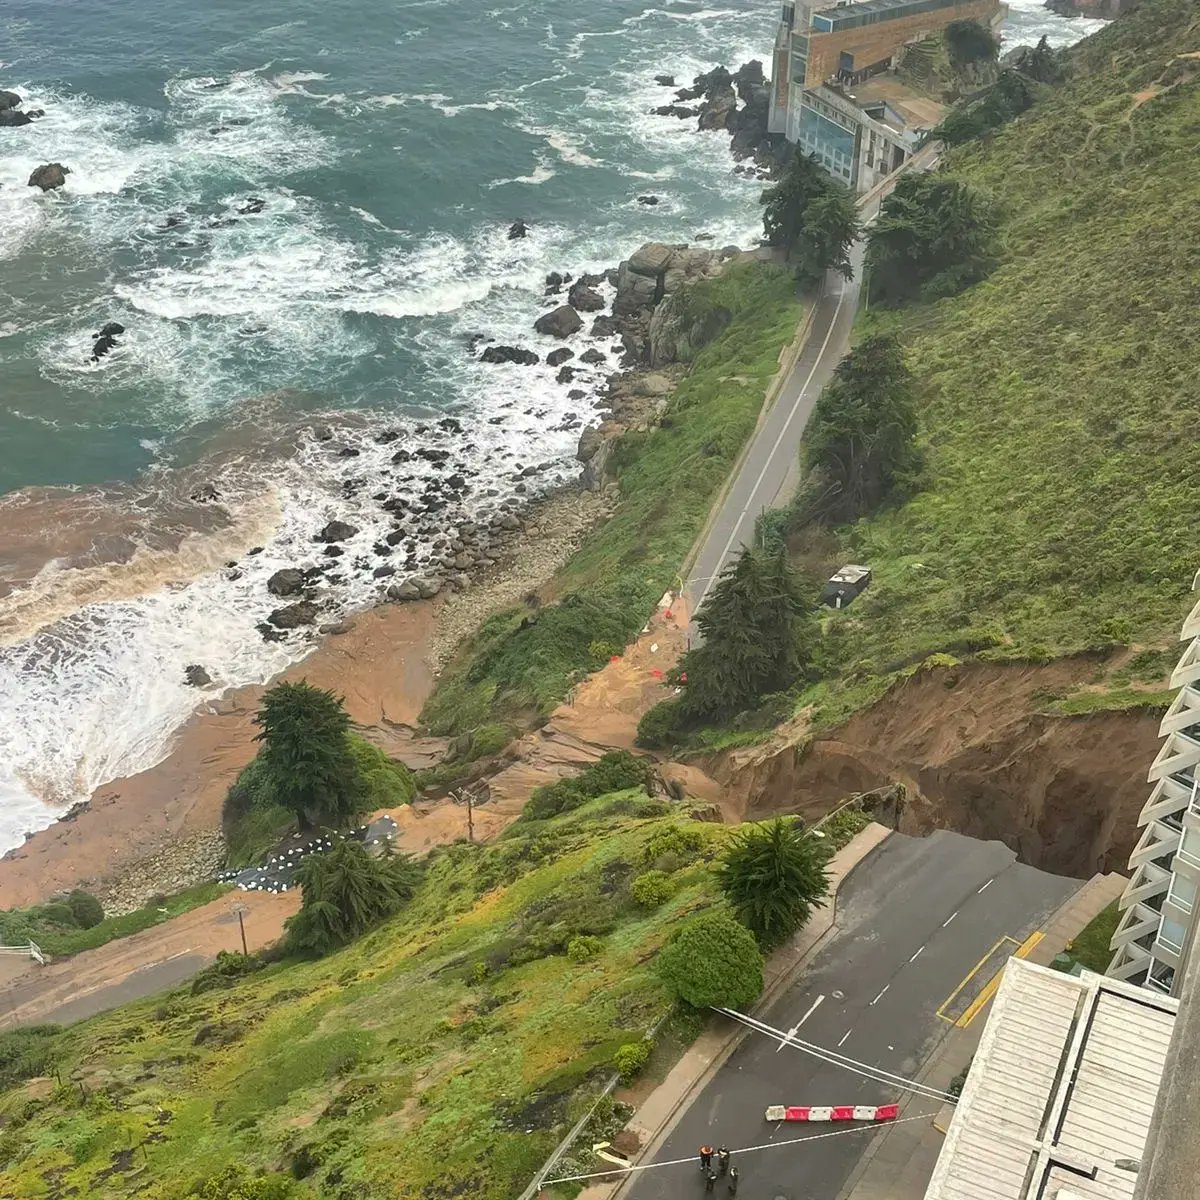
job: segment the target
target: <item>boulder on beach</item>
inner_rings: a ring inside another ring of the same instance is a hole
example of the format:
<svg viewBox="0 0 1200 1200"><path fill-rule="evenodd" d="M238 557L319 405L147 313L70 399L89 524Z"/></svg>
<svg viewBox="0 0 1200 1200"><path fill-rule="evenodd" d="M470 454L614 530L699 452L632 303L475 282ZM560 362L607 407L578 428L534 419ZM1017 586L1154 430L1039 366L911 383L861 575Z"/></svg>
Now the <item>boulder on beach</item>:
<svg viewBox="0 0 1200 1200"><path fill-rule="evenodd" d="M267 619L268 623L277 629L287 630L313 624L318 614L318 609L315 603L308 601L302 601L276 609L270 613Z"/></svg>
<svg viewBox="0 0 1200 1200"><path fill-rule="evenodd" d="M315 540L327 543L332 543L342 541L355 535L359 532L358 528L340 520L333 520L326 524L316 536Z"/></svg>
<svg viewBox="0 0 1200 1200"><path fill-rule="evenodd" d="M185 683L189 686L197 688L209 687L212 683L212 679L204 667L198 664L191 664L185 667Z"/></svg>
<svg viewBox="0 0 1200 1200"><path fill-rule="evenodd" d="M592 365L599 365L604 364L607 360L606 355L601 351L595 348L590 348L580 355L580 361Z"/></svg>
<svg viewBox="0 0 1200 1200"><path fill-rule="evenodd" d="M410 579L398 584L389 585L385 593L388 599L397 602L404 602L413 601L421 598L420 589L414 581Z"/></svg>
<svg viewBox="0 0 1200 1200"><path fill-rule="evenodd" d="M37 167L30 175L27 186L40 188L44 192L63 187L66 181L66 176L71 170L60 163L50 163Z"/></svg>
<svg viewBox="0 0 1200 1200"><path fill-rule="evenodd" d="M508 240L514 240L521 239L527 236L528 230L526 223L522 219L518 219L511 224L508 233Z"/></svg>
<svg viewBox="0 0 1200 1200"><path fill-rule="evenodd" d="M579 462L586 463L596 454L605 439L596 426L588 426L582 432L579 439L576 457Z"/></svg>
<svg viewBox="0 0 1200 1200"><path fill-rule="evenodd" d="M607 339L615 336L618 331L615 319L611 316L601 315L594 319L590 332L590 337Z"/></svg>
<svg viewBox="0 0 1200 1200"><path fill-rule="evenodd" d="M576 310L568 304L564 304L538 318L534 327L538 333L564 339L576 332L582 327L583 322Z"/></svg>
<svg viewBox="0 0 1200 1200"><path fill-rule="evenodd" d="M546 364L552 367L558 367L574 357L574 352L564 346L551 352L546 357Z"/></svg>
<svg viewBox="0 0 1200 1200"><path fill-rule="evenodd" d="M581 280L573 285L568 294L568 305L579 312L598 312L606 306L603 297L592 287Z"/></svg>
<svg viewBox="0 0 1200 1200"><path fill-rule="evenodd" d="M274 573L267 581L267 589L272 595L283 597L295 594L303 590L305 583L305 577L303 572L296 568L284 568Z"/></svg>
<svg viewBox="0 0 1200 1200"><path fill-rule="evenodd" d="M561 367L556 376L556 381L561 384L571 383L574 380L576 373L575 369L569 365L565 365Z"/></svg>
<svg viewBox="0 0 1200 1200"><path fill-rule="evenodd" d="M521 365L536 365L540 360L536 353L525 348L501 345L486 347L480 357L480 361L493 364L514 363Z"/></svg>

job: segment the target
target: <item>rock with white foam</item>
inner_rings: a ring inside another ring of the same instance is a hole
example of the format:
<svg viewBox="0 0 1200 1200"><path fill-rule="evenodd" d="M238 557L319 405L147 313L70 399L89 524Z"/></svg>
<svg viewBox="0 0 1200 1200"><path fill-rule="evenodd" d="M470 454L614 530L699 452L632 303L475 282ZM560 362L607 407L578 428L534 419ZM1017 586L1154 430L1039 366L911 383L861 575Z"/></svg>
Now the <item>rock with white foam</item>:
<svg viewBox="0 0 1200 1200"><path fill-rule="evenodd" d="M40 188L44 192L61 188L65 185L67 175L71 173L69 168L60 163L54 162L37 167L31 174L28 181L28 186Z"/></svg>
<svg viewBox="0 0 1200 1200"><path fill-rule="evenodd" d="M577 311L569 304L563 304L537 319L534 328L538 333L562 339L570 336L582 328L583 323Z"/></svg>

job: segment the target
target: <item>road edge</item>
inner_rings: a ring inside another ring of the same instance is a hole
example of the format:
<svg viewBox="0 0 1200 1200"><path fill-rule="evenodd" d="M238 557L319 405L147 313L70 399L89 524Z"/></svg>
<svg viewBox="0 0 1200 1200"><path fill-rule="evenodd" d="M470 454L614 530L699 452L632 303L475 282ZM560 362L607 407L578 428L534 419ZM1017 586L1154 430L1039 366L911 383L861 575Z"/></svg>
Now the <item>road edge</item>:
<svg viewBox="0 0 1200 1200"><path fill-rule="evenodd" d="M744 1025L722 1020L722 1027L703 1035L689 1048L631 1119L627 1127L638 1133L643 1144L637 1160L642 1161L654 1155L673 1131L687 1109L750 1032ZM831 882L831 895L792 942L770 956L764 973L767 983L751 1013L763 1012L790 985L825 943L836 924L838 892L851 876L894 831L872 822L831 858L828 869ZM579 1200L617 1200L632 1176L627 1173L616 1181L589 1186L580 1195ZM670 1100L663 1100L663 1112L655 1114L653 1127L639 1125L638 1114L646 1109L655 1107L655 1098L660 1092L680 1089ZM672 1080L673 1074L688 1075L688 1059L703 1060L703 1066L686 1080ZM707 1038L712 1044L701 1048Z"/></svg>

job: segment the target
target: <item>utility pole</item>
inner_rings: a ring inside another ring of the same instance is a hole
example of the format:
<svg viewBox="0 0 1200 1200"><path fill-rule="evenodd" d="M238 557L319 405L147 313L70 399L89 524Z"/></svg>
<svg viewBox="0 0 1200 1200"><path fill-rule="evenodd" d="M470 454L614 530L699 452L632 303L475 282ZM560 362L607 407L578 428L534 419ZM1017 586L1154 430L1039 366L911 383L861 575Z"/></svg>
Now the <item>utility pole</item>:
<svg viewBox="0 0 1200 1200"><path fill-rule="evenodd" d="M466 793L468 841L474 843L473 806L473 798L471 790L467 788Z"/></svg>
<svg viewBox="0 0 1200 1200"><path fill-rule="evenodd" d="M243 915L247 910L247 906L240 902L236 902L231 905L231 909L238 917L242 948L242 952L244 956L248 957L248 950L246 936L244 926L244 919Z"/></svg>

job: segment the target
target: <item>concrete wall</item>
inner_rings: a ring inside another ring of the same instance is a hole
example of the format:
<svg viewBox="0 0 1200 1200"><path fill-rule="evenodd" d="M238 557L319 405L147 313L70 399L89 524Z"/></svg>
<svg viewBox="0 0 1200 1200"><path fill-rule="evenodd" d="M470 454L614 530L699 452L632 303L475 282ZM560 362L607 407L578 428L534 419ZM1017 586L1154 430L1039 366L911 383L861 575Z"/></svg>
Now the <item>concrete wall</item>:
<svg viewBox="0 0 1200 1200"><path fill-rule="evenodd" d="M999 9L998 0L964 0L954 6L931 12L920 13L889 21L883 21L838 32L824 33L810 30L810 47L805 84L811 88L838 73L841 53L853 54L855 71L889 60L901 44L929 36L954 20L973 19L987 25Z"/></svg>

